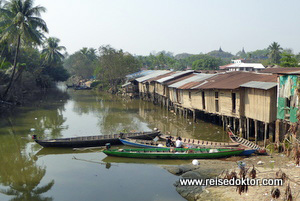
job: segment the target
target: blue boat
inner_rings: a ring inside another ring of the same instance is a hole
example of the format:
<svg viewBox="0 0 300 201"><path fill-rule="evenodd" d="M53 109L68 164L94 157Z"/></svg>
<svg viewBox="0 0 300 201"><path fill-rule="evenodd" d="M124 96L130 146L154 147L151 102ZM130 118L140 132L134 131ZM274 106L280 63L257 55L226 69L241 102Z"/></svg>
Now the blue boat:
<svg viewBox="0 0 300 201"><path fill-rule="evenodd" d="M242 156L250 156L252 154L256 152L256 150L254 149L247 149L249 150L245 150L239 155Z"/></svg>

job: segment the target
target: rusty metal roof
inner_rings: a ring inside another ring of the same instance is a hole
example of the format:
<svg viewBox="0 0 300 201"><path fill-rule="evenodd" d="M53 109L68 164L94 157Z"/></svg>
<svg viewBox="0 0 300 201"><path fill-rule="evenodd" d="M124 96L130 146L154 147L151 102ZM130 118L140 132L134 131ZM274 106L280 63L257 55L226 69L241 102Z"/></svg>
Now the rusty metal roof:
<svg viewBox="0 0 300 201"><path fill-rule="evenodd" d="M244 84L240 85L240 87L251 88L262 89L267 90L277 86L277 82L263 82L255 81L252 81L248 82Z"/></svg>
<svg viewBox="0 0 300 201"><path fill-rule="evenodd" d="M156 80L157 82L162 83L166 82L177 77L184 76L182 75L190 74L194 72L193 70L188 70L186 71L178 71L173 74L172 74L168 76L166 76L160 79Z"/></svg>
<svg viewBox="0 0 300 201"><path fill-rule="evenodd" d="M147 80L158 76L161 75L165 74L170 72L171 71L163 70L157 70L155 71L154 71L150 74L136 79L137 82L142 82Z"/></svg>
<svg viewBox="0 0 300 201"><path fill-rule="evenodd" d="M230 71L232 72L221 73L206 80L206 82L197 87L193 87L193 89L235 89L240 87L240 85L244 84L251 81L272 82L277 82L277 75L272 75L260 73L248 72L234 71Z"/></svg>
<svg viewBox="0 0 300 201"><path fill-rule="evenodd" d="M281 67L277 68L267 68L263 70L260 71L260 73L265 73L280 74L285 74L287 73L300 71L300 68L298 67Z"/></svg>
<svg viewBox="0 0 300 201"><path fill-rule="evenodd" d="M187 89L189 89L196 84L214 76L218 74L204 74L200 73L202 74L194 74L196 75L189 78L182 80L173 84L168 87L172 88Z"/></svg>

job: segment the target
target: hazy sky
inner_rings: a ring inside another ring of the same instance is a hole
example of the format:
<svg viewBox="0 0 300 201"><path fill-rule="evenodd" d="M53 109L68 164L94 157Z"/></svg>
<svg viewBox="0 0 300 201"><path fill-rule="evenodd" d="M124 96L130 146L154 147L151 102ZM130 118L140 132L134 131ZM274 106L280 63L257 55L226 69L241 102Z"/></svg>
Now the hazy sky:
<svg viewBox="0 0 300 201"><path fill-rule="evenodd" d="M294 0L146 0L36 0L34 5L41 5L47 8L47 12L42 15L49 27L49 36L54 36L61 39L61 45L66 46L69 53L73 53L83 47L91 47L96 48L108 44L115 48L139 55L147 55L151 52L165 50L176 54L185 52L190 53L205 53L217 49L221 46L223 50L234 54L244 47L246 51L251 51L265 48L274 41L278 42L284 48L292 48L296 54L300 51L300 0Z"/></svg>

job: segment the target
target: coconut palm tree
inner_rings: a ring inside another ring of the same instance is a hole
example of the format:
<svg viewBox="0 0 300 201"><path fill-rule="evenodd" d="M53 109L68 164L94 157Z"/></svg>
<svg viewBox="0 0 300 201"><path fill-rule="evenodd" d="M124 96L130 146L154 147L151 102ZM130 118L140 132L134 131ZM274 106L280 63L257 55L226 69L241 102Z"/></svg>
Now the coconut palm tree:
<svg viewBox="0 0 300 201"><path fill-rule="evenodd" d="M15 74L17 66L19 52L21 43L36 45L41 45L43 36L42 32L48 32L47 26L44 20L40 18L41 12L45 12L47 10L41 6L33 6L33 0L11 0L4 3L4 4L0 9L1 16L0 27L2 31L0 38L0 42L4 41L8 41L15 45L16 49L14 58L12 75L11 76L10 81L3 95L4 100L10 89L13 84Z"/></svg>
<svg viewBox="0 0 300 201"><path fill-rule="evenodd" d="M282 48L280 46L277 42L273 42L270 46L269 44L268 51L269 49L269 53L268 55L271 61L272 62L278 64L280 61L280 56Z"/></svg>
<svg viewBox="0 0 300 201"><path fill-rule="evenodd" d="M42 51L42 56L44 59L47 65L55 65L61 62L64 58L64 55L59 51L65 50L67 49L63 46L59 46L60 39L53 37L49 37L46 41L44 47L44 48Z"/></svg>

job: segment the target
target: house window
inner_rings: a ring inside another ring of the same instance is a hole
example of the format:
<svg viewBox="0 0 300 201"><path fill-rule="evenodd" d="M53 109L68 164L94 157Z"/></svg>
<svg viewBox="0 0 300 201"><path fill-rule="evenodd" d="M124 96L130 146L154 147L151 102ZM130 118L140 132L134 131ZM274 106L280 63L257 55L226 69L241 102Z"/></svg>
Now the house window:
<svg viewBox="0 0 300 201"><path fill-rule="evenodd" d="M232 113L236 113L236 93L232 93Z"/></svg>
<svg viewBox="0 0 300 201"><path fill-rule="evenodd" d="M191 99L191 92L189 92L189 99Z"/></svg>

